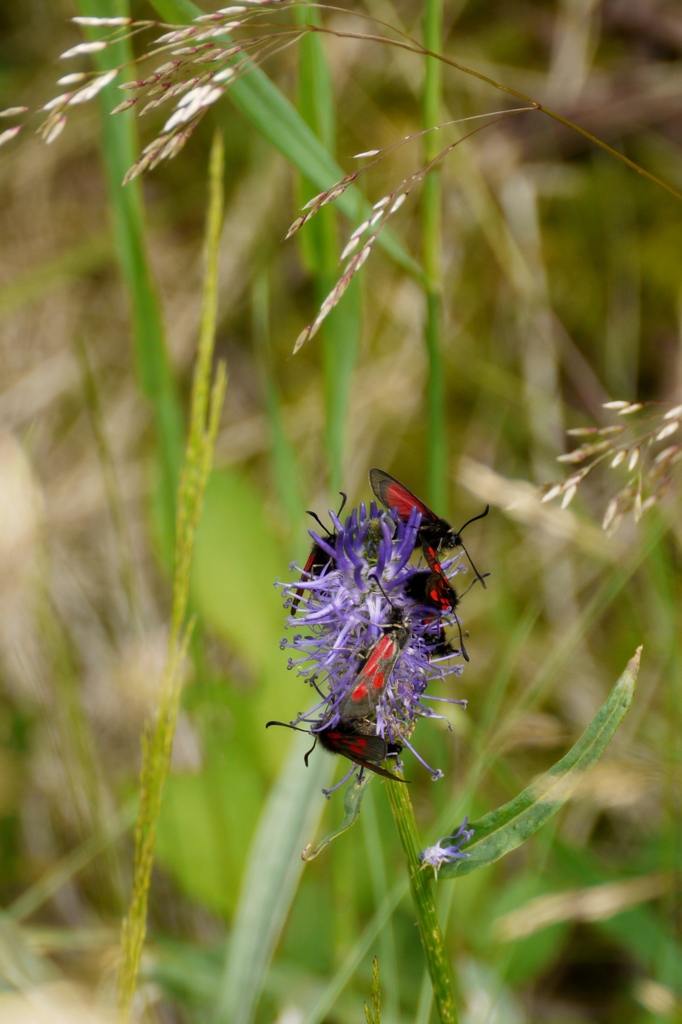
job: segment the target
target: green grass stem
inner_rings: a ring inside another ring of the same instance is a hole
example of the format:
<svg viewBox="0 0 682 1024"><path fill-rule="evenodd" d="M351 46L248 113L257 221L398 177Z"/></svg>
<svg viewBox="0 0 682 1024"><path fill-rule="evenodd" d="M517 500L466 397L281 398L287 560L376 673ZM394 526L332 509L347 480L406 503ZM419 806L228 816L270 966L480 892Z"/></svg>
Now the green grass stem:
<svg viewBox="0 0 682 1024"><path fill-rule="evenodd" d="M270 306L269 269L265 266L255 278L251 292L252 314L252 337L271 440L270 448L272 471L277 497L286 517L288 538L292 557L304 558L309 544L308 539L300 537L300 525L304 507L300 484L300 473L295 450L288 435L282 412L282 402L275 375L270 328Z"/></svg>
<svg viewBox="0 0 682 1024"><path fill-rule="evenodd" d="M391 782L387 788L389 800L407 862L411 892L437 1009L441 1024L457 1024L458 1018L454 998L453 987L438 916L429 872L424 871L418 855L421 849L409 792L406 786Z"/></svg>
<svg viewBox="0 0 682 1024"><path fill-rule="evenodd" d="M164 539L167 544L172 536L174 513L182 451L183 418L173 372L168 355L161 306L148 259L141 183L135 180L124 188L121 183L127 171L137 158L139 150L135 116L131 110L111 117L110 112L120 101L120 93L113 83L101 92L103 155L120 266L131 304L135 363L139 385L144 395L153 404L160 459ZM128 0L78 0L79 14L87 16L129 16ZM128 62L132 55L130 41L119 41L93 56L99 70L106 70ZM86 34L94 40L102 30L86 29Z"/></svg>
<svg viewBox="0 0 682 1024"><path fill-rule="evenodd" d="M429 1024L432 1011L434 994L428 970L424 969L422 983L420 987L419 999L413 1024ZM440 887L438 895L437 910L439 919L442 923L441 927L444 933L447 933L447 927L454 895L455 886Z"/></svg>
<svg viewBox="0 0 682 1024"><path fill-rule="evenodd" d="M359 344L361 325L360 293L357 281L352 283L339 306L327 317L322 328L323 367L325 404L325 440L328 460L330 492L334 493L342 487L346 427L351 383ZM321 35L308 33L300 42L299 108L302 117L330 153L334 150L336 120L332 85ZM328 205L298 233L305 261L314 278L318 304L322 303L336 283L339 273L338 213ZM315 6L305 4L295 12L300 24L320 25L320 12ZM312 179L304 178L302 185L302 205L317 193L318 187Z"/></svg>
<svg viewBox="0 0 682 1024"><path fill-rule="evenodd" d="M426 313L425 336L428 358L427 403L427 493L430 504L442 515L448 514L448 455L445 407L445 370L443 356L443 321L441 220L442 216L441 167L438 163L425 178L422 196L421 238L423 266L426 276ZM442 122L442 63L430 56L426 58L423 97L423 128L432 128ZM423 25L424 41L429 50L439 53L442 48L442 0L425 0ZM437 132L427 132L424 137L424 161L428 164L436 158L441 147Z"/></svg>
<svg viewBox="0 0 682 1024"><path fill-rule="evenodd" d="M372 984L371 998L372 1002L371 1008L365 1001L364 1007L366 1024L381 1024L381 993L379 967L378 957L374 956L373 961Z"/></svg>
<svg viewBox="0 0 682 1024"><path fill-rule="evenodd" d="M184 465L179 483L172 610L167 662L162 679L155 723L146 729L143 739L143 760L140 782L140 804L136 832L132 895L128 914L122 925L119 982L119 1011L123 1021L129 1020L146 932L148 895L154 856L156 832L163 788L168 772L181 692L185 659L195 620L186 621L191 567L195 535L210 471L227 379L224 363L219 363L212 388L210 382L212 367L217 309L217 272L219 240L223 216L223 146L221 134L216 133L210 159L210 191L206 236L206 269L204 283L200 334L192 388L189 431Z"/></svg>

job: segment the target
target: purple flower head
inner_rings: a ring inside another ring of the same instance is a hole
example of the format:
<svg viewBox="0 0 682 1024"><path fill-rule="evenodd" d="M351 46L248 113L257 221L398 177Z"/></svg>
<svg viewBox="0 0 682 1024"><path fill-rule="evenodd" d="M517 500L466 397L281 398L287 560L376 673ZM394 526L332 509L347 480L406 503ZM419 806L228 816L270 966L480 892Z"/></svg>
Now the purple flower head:
<svg viewBox="0 0 682 1024"><path fill-rule="evenodd" d="M445 864L453 863L457 860L467 858L471 854L461 851L461 846L470 840L474 834L474 829L467 829L468 818L465 818L460 827L454 834L439 839L435 845L428 847L418 855L423 868L429 866L433 868L436 878L441 867ZM442 845L449 842L449 845Z"/></svg>
<svg viewBox="0 0 682 1024"><path fill-rule="evenodd" d="M364 503L350 513L344 523L330 510L334 532L324 537L310 530L314 545L314 570L307 572L294 566L304 579L281 584L286 606L293 609L286 626L298 630L292 639L281 642L293 651L288 664L316 690L319 699L313 708L299 716L291 725L307 725L312 735L357 718L361 728L383 738L387 744L399 744L412 749L409 741L418 717L439 717L428 704L427 687L463 670L450 662L462 652L445 641L444 626L459 624L454 611L424 605L410 595L410 580L427 570L409 561L417 545L421 515L415 507L405 523L393 511L379 510L373 500L368 510ZM454 558L442 563L450 577L465 569ZM434 779L442 777L442 772L426 766Z"/></svg>

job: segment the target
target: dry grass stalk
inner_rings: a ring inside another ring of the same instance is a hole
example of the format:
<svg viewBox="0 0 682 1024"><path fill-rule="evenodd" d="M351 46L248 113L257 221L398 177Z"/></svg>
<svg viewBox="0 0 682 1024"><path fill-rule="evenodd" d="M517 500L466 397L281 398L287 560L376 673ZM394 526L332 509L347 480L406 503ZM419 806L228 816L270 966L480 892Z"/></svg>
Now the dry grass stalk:
<svg viewBox="0 0 682 1024"><path fill-rule="evenodd" d="M581 427L567 431L570 436L587 438L573 451L558 457L557 461L582 467L561 483L544 485L542 492L543 503L562 495L562 508L566 508L574 498L579 486L596 467L606 463L610 469L616 470L622 466L628 476L626 482L609 501L602 522L602 528L610 534L615 533L626 515L631 512L636 522L663 497L671 484L675 469L682 456L682 442L661 447L661 443L679 430L682 419L682 405L667 406L661 403L634 403L618 400L605 403L604 408L633 420L604 427Z"/></svg>

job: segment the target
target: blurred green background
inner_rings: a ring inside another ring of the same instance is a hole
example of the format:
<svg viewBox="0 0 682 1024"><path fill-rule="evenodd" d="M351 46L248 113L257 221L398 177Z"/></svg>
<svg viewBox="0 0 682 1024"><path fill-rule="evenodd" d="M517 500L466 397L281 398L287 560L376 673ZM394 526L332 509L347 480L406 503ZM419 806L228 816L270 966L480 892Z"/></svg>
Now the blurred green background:
<svg viewBox="0 0 682 1024"><path fill-rule="evenodd" d="M597 527L616 478L596 474L567 511L539 505L533 487L554 478L566 428L605 420L600 404L610 398L681 400L681 205L673 197L537 112L491 128L453 150L442 170L444 432L439 456L427 428L426 297L418 279L377 248L324 331L291 359L292 344L339 273L334 258L355 223L333 213L282 244L300 203L319 190L268 142L268 131L226 99L213 108L179 158L144 177L145 249L159 298L170 375L153 395L138 370L149 330L121 272L104 166L126 157L95 104L82 108L53 147L43 146L29 129L0 152L0 894L0 1020L41 1022L25 996L43 991L49 1020L105 1013L115 982L119 923L129 892L140 739L163 669L170 602L168 458L161 454L186 405L198 329L209 146L216 127L225 133L226 171L216 356L227 361L229 380L216 460L197 540L191 601L199 616L159 828L148 941L135 1014L162 1022L255 1021L288 1024L358 1021L369 993L372 955L379 955L386 1024L430 1019L421 947L404 886L405 870L381 779L373 780L358 823L304 869L299 849L341 822L342 795L326 803L318 792L338 766L317 751L306 773L297 737L263 727L268 718L290 719L309 699L279 650L285 616L272 581L307 552L307 509L337 508L340 485L353 504L369 498L367 470L378 464L427 497L442 462L439 510L458 525L490 502L492 514L466 537L475 562L493 577L462 601L471 664L446 694L469 699L468 711L448 711L452 726L419 724L418 749L447 774L438 784L408 755L405 767L425 843L443 814L448 828L503 803L560 757L591 718L640 642L645 652L635 705L603 759L561 814L533 840L493 867L436 888L466 1024L682 1021L682 729L679 496L607 540ZM677 4L642 0L445 0L443 52L556 109L682 190L682 14ZM422 126L423 59L367 41L317 36L265 68L346 171L355 152L385 146ZM42 104L54 95L61 52L78 41L71 2L24 0L0 10L0 107ZM474 78L443 68L442 120L499 109L506 98ZM421 165L415 142L383 161L361 184L372 203ZM418 262L423 239L419 193L394 218L395 237ZM421 5L369 0L359 10L420 35ZM143 145L160 130L160 116L138 122ZM361 32L362 23L337 10L328 23ZM135 16L159 16L140 2Z"/></svg>

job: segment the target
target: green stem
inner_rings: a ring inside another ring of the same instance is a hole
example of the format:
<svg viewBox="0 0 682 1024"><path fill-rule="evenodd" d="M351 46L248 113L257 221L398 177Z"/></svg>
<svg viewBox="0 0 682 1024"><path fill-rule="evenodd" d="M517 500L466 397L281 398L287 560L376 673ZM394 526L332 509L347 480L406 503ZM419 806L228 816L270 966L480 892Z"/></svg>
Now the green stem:
<svg viewBox="0 0 682 1024"><path fill-rule="evenodd" d="M452 982L445 953L443 937L438 918L430 880L423 870L418 856L420 847L412 805L407 786L397 783L388 783L387 788L389 800L403 849L407 859L410 887L435 1000L441 1024L457 1024L458 1019L454 999Z"/></svg>
<svg viewBox="0 0 682 1024"><path fill-rule="evenodd" d="M423 264L426 276L427 315L425 333L429 365L429 372L427 389L428 449L427 491L430 504L442 514L447 514L447 452L444 377L442 345L443 304L442 295L441 194L441 172L438 164L430 171L425 180L422 201L422 244ZM432 128L441 122L442 63L432 57L426 57L423 101L423 119L425 128ZM431 51L440 52L442 45L442 0L425 0L423 29L425 46ZM439 153L439 141L437 133L428 131L424 138L425 161L429 164Z"/></svg>
<svg viewBox="0 0 682 1024"><path fill-rule="evenodd" d="M264 266L255 278L252 288L252 333L254 349L269 426L271 441L271 468L277 496L286 516L292 558L305 559L309 545L308 538L296 540L304 507L300 489L299 468L295 449L288 434L282 412L282 402L274 371L274 357L271 344L269 274L268 267Z"/></svg>
<svg viewBox="0 0 682 1024"><path fill-rule="evenodd" d="M136 374L140 389L153 406L160 464L162 531L161 543L165 554L172 552L176 495L178 486L183 443L183 416L172 365L168 354L161 306L148 257L144 211L140 181L133 181L124 188L122 182L126 172L137 158L139 148L133 111L124 112L112 118L109 113L119 103L121 94L113 83L102 91L100 101L102 112L102 148L113 224L121 272L130 301ZM78 0L77 11L84 16L129 16L129 0ZM127 64L132 56L130 41L119 40L95 55L94 62L101 71ZM101 37L101 28L85 28L85 36L91 40Z"/></svg>
<svg viewBox="0 0 682 1024"><path fill-rule="evenodd" d="M347 419L352 379L360 337L360 295L357 282L353 282L342 302L325 321L321 332L322 338L325 415L325 441L328 459L330 491L334 495L343 485L343 463ZM298 105L303 118L330 153L335 146L335 100L322 37L313 32L300 41L300 80ZM314 277L318 304L322 303L337 282L339 267L337 211L327 206L298 234L306 266ZM296 21L312 28L320 28L320 13L314 5L306 4L296 9ZM302 182L301 206L320 190L312 180L304 178Z"/></svg>

